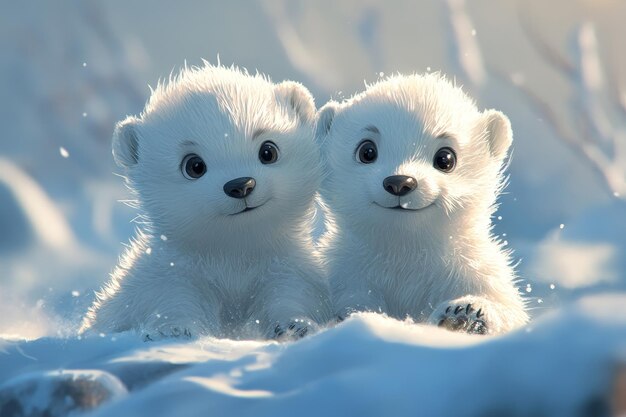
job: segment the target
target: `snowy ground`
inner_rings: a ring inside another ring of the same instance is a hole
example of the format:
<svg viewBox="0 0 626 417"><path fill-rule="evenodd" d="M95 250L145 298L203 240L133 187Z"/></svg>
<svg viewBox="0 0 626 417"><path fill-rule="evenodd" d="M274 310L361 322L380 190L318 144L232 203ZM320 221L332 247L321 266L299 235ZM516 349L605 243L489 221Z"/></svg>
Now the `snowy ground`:
<svg viewBox="0 0 626 417"><path fill-rule="evenodd" d="M105 401L95 412L104 415L171 415L180 410L231 415L357 414L370 415L526 415L601 416L607 414L613 374L626 359L626 56L623 52L625 3L616 0L540 1L443 0L382 2L353 0L209 2L198 0L176 3L109 1L67 0L51 3L14 2L0 7L0 122L4 128L0 141L0 416L26 415L47 403L58 416L80 403L85 407ZM75 334L79 320L133 232L135 212L117 201L129 198L110 158L110 138L115 121L140 111L152 85L187 61L195 65L204 57L214 62L219 59L268 73L276 80L295 79L308 85L320 106L330 97L346 97L386 73L441 70L461 82L483 108L496 107L510 116L515 134L510 183L494 221L496 233L508 242L520 262L521 288L529 298L534 320L528 328L497 338L474 338L372 316L360 317L296 343L282 345L205 339L189 343L173 341L145 344L129 333L79 341Z"/></svg>
<svg viewBox="0 0 626 417"><path fill-rule="evenodd" d="M285 344L206 339L190 342L141 343L133 333L82 340L49 338L20 343L4 342L0 365L7 380L0 388L0 412L1 416L36 415L51 407L59 416L76 407L86 409L103 401L92 415L163 415L311 416L328 415L391 416L609 416L613 406L611 394L617 370L626 365L626 314L622 313L626 300L625 295L596 297L553 316L543 318L527 328L504 337L488 338L455 334L432 327L401 322L373 314L354 317L338 326L297 342Z"/></svg>

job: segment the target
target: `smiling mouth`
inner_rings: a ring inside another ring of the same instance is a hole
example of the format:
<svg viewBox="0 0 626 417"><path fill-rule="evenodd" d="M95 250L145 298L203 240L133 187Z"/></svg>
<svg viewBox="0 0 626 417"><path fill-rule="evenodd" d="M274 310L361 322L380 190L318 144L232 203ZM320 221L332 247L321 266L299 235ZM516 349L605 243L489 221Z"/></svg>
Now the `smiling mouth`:
<svg viewBox="0 0 626 417"><path fill-rule="evenodd" d="M435 203L433 202L432 202L426 206L421 208L412 208L402 207L402 206L398 204L399 205L389 207L381 205L376 202L372 202L376 205L382 208L387 209L401 211L420 211L425 209L433 205Z"/></svg>
<svg viewBox="0 0 626 417"><path fill-rule="evenodd" d="M232 216L244 213L249 212L260 207L264 205L266 203L264 203L257 206L252 207L248 207L248 206L244 209L238 212L230 214L230 216Z"/></svg>

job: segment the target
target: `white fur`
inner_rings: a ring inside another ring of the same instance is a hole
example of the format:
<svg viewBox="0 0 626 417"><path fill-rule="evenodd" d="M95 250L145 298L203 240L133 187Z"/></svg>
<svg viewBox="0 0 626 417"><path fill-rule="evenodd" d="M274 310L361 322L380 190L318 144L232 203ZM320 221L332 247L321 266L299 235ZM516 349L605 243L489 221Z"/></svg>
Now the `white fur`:
<svg viewBox="0 0 626 417"><path fill-rule="evenodd" d="M319 153L314 140L315 105L309 92L300 84L288 82L275 85L261 75L252 76L236 68L213 67L207 64L202 68L184 69L179 75L154 90L142 114L119 123L114 134L113 151L116 162L124 169L129 186L136 195L142 221L140 230L85 318L83 330L92 329L98 332L115 332L133 329L141 331L148 337L208 334L221 337L246 338L274 338L277 324L285 330L294 322L297 329L325 322L331 317L330 303L318 258L314 256L311 230L315 211L314 202L321 171ZM254 177L257 186L246 199L231 198L222 189L226 182L239 177ZM199 179L189 180L181 173L181 161L189 153L200 155L207 164L207 173ZM259 148L266 139L278 145L280 153L276 163L264 166L258 159ZM253 211L232 215L246 208L263 205Z"/></svg>
<svg viewBox="0 0 626 417"><path fill-rule="evenodd" d="M336 314L343 316L353 311L379 311L400 319L408 317L418 321L441 322L447 307L470 303L485 314L490 332L506 331L527 322L525 304L515 286L516 275L511 265L510 254L492 234L491 217L496 208L496 199L503 186L502 169L512 138L509 121L502 113L491 110L481 113L464 93L437 74L393 77L368 86L366 91L343 103L329 102L318 114L317 134L328 171L321 192L333 214L328 233L320 241L320 250L326 262ZM383 180L390 175L409 175L417 180L418 188L403 197L394 196L383 189ZM433 158L438 149L446 145L457 151L458 163L453 172L445 173L433 168ZM378 145L378 159L372 164L359 163L354 152L363 139L372 139ZM415 211L385 209L398 204ZM375 126L381 134L363 131L368 126Z"/></svg>

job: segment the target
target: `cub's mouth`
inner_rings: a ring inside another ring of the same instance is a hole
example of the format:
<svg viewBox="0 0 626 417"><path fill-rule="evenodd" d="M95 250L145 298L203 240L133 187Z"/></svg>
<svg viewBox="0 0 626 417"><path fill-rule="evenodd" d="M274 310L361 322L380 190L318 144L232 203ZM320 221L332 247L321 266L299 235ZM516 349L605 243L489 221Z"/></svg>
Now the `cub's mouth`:
<svg viewBox="0 0 626 417"><path fill-rule="evenodd" d="M374 204L384 209L394 210L399 211L405 211L410 212L421 211L426 209L434 205L434 201L423 207L419 208L403 207L399 204L398 204L394 206L384 206L374 201L373 204Z"/></svg>
<svg viewBox="0 0 626 417"><path fill-rule="evenodd" d="M238 212L229 214L229 216L233 216L249 212L261 207L267 203L263 203L256 206L250 207L251 206L247 206L242 210Z"/></svg>

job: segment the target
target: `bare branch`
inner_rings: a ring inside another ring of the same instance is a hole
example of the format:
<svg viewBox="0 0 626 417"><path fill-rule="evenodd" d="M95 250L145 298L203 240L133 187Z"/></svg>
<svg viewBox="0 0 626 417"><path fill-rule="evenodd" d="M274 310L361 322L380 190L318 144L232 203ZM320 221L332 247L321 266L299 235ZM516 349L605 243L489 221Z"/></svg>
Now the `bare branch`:
<svg viewBox="0 0 626 417"><path fill-rule="evenodd" d="M529 41L536 51L540 54L543 59L555 69L570 77L575 73L575 67L566 58L561 55L538 34L533 27L528 9L527 2L521 1L518 4L518 13L520 26Z"/></svg>

